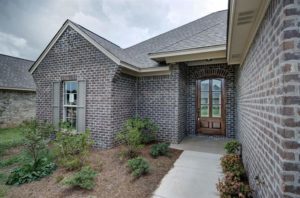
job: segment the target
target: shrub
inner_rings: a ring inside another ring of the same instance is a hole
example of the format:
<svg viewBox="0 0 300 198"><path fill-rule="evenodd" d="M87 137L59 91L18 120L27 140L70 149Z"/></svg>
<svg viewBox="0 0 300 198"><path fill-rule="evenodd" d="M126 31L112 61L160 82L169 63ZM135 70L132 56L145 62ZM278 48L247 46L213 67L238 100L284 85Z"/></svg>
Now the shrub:
<svg viewBox="0 0 300 198"><path fill-rule="evenodd" d="M81 168L85 161L85 158L88 154L90 150L93 143L90 138L90 132L88 131L81 133L75 134L70 132L64 131L66 132L58 132L56 135L56 139L54 143L54 151L58 161L60 165L64 167L69 170L73 170Z"/></svg>
<svg viewBox="0 0 300 198"><path fill-rule="evenodd" d="M130 157L131 158L136 156L139 149L143 147L142 142L142 140L141 133L135 128L128 129L130 128L121 132L117 134L117 140L119 141L127 147L127 151L126 155Z"/></svg>
<svg viewBox="0 0 300 198"><path fill-rule="evenodd" d="M148 173L149 171L149 164L144 158L140 157L138 157L128 160L128 166L130 170L131 171L133 176L137 178L143 175Z"/></svg>
<svg viewBox="0 0 300 198"><path fill-rule="evenodd" d="M157 158L159 156L165 156L169 154L169 144L167 143L159 143L161 144L156 144L151 147L150 153L152 157Z"/></svg>
<svg viewBox="0 0 300 198"><path fill-rule="evenodd" d="M63 179L62 183L65 185L68 185L74 187L76 186L81 188L90 190L94 188L95 184L95 178L97 175L97 173L89 166L84 166L86 167L82 167L80 171L74 174L73 176Z"/></svg>
<svg viewBox="0 0 300 198"><path fill-rule="evenodd" d="M227 154L221 158L221 165L224 173L229 172L230 172L239 177L243 177L245 173L245 171L243 165L239 156L235 154Z"/></svg>
<svg viewBox="0 0 300 198"><path fill-rule="evenodd" d="M128 155L131 157L135 157L137 153L138 149L139 149L144 145L142 144L147 144L156 140L156 132L158 131L158 127L152 122L148 119L146 118L144 119L136 117L138 118L134 118L128 119L125 123L121 132L117 134L117 140L121 142L123 144L127 146L128 150Z"/></svg>
<svg viewBox="0 0 300 198"><path fill-rule="evenodd" d="M240 146L240 145L238 141L234 140L233 140L231 141L230 141L226 143L224 148L225 148L227 154L237 154L238 150L239 152Z"/></svg>
<svg viewBox="0 0 300 198"><path fill-rule="evenodd" d="M240 181L241 180L232 173L228 172L229 173L226 173L224 178L218 182L217 187L217 189L220 193L221 198L229 198L234 197L247 198L251 197L251 191L250 186Z"/></svg>
<svg viewBox="0 0 300 198"><path fill-rule="evenodd" d="M38 161L23 165L22 167L14 169L10 174L7 180L6 184L9 185L19 185L24 183L28 183L39 179L51 174L56 168L56 166L54 163L50 162L45 158L43 158L38 160Z"/></svg>
<svg viewBox="0 0 300 198"><path fill-rule="evenodd" d="M24 122L23 127L23 132L25 140L23 141L25 141L24 145L27 152L29 154L33 161L33 165L36 166L36 164L39 160L45 156L41 155L47 150L47 143L48 143L50 139L50 135L54 130L55 129L51 125L44 122L41 123L35 120L32 120Z"/></svg>

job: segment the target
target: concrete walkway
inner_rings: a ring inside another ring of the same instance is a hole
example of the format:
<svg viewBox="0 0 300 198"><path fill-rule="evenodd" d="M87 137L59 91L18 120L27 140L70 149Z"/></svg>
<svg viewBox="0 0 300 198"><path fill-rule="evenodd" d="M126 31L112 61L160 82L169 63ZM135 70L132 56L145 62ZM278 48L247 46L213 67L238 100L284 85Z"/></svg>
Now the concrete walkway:
<svg viewBox="0 0 300 198"><path fill-rule="evenodd" d="M184 150L184 151L174 164L174 166L161 181L161 183L157 189L153 194L153 198L217 198L219 195L216 189L216 183L218 182L218 178L222 178L222 171L220 165L220 158L224 152L223 148L225 143L227 140L221 139L217 140L206 137L188 137L179 144L175 145L171 145L171 147Z"/></svg>

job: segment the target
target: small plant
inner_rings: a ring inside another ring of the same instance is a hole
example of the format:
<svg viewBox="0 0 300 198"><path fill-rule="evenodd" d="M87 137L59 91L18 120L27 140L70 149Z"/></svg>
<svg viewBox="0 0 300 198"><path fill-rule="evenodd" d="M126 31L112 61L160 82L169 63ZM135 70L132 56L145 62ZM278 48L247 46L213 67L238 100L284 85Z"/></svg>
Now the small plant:
<svg viewBox="0 0 300 198"><path fill-rule="evenodd" d="M239 152L240 146L240 145L238 141L234 140L228 142L224 145L226 146L224 147L227 154L237 154L238 150Z"/></svg>
<svg viewBox="0 0 300 198"><path fill-rule="evenodd" d="M228 172L229 173L226 173L224 178L218 182L217 187L217 189L220 193L220 197L223 198L229 198L233 197L240 198L248 198L252 197L251 195L251 191L250 186L244 183L237 177L232 173Z"/></svg>
<svg viewBox="0 0 300 198"><path fill-rule="evenodd" d="M151 147L150 153L153 158L157 158L159 156L165 156L169 154L169 144L167 143L159 143L161 144L156 144Z"/></svg>
<svg viewBox="0 0 300 198"><path fill-rule="evenodd" d="M58 132L56 135L56 139L54 143L54 151L57 158L59 164L66 168L68 170L74 170L78 169L82 167L85 161L85 158L88 154L90 150L93 143L91 140L89 131L83 132L85 133L74 134L70 132L64 131L66 132Z"/></svg>
<svg viewBox="0 0 300 198"><path fill-rule="evenodd" d="M119 134L118 132L116 139L121 143L125 145L126 145L127 149L128 149L127 154L130 158L138 156L137 155L137 153L139 149L144 145L142 144L147 144L156 140L156 132L158 131L158 127L148 119L144 119L136 117L137 118L131 118L126 121L122 130Z"/></svg>
<svg viewBox="0 0 300 198"><path fill-rule="evenodd" d="M84 166L86 167L82 167L80 171L74 174L73 176L63 179L62 183L65 185L68 185L74 187L76 186L81 188L90 190L94 188L95 184L95 181L94 181L97 175L97 173L89 166Z"/></svg>
<svg viewBox="0 0 300 198"><path fill-rule="evenodd" d="M54 163L50 162L45 158L43 158L38 160L38 161L23 165L22 167L14 169L10 174L6 182L7 185L18 185L31 182L37 180L51 174L56 168L56 166Z"/></svg>
<svg viewBox="0 0 300 198"><path fill-rule="evenodd" d="M243 165L239 156L235 154L227 154L221 158L221 165L224 173L229 172L230 172L239 177L243 177L245 175L245 171Z"/></svg>
<svg viewBox="0 0 300 198"><path fill-rule="evenodd" d="M47 148L47 143L48 143L50 139L50 135L54 130L53 126L45 122L41 123L35 120L31 120L23 123L23 133L25 140L23 141L25 141L24 145L27 152L29 154L33 161L33 165L36 166L35 164L42 158L44 157L43 154Z"/></svg>
<svg viewBox="0 0 300 198"><path fill-rule="evenodd" d="M136 128L132 128L123 131L117 134L117 140L124 144L127 148L127 152L126 155L130 158L134 157L136 156L139 149L143 147L142 143L142 139L141 134Z"/></svg>
<svg viewBox="0 0 300 198"><path fill-rule="evenodd" d="M149 164L144 158L140 157L138 157L128 160L128 164L127 164L134 177L137 178L148 173L149 171Z"/></svg>

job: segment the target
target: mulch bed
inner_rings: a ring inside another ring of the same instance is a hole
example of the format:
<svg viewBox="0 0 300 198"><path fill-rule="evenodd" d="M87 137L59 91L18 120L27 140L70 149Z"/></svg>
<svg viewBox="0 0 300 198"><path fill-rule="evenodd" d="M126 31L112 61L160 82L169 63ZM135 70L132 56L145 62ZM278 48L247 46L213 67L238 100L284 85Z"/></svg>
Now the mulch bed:
<svg viewBox="0 0 300 198"><path fill-rule="evenodd" d="M119 154L125 148L119 147L107 150L93 150L89 158L90 165L99 173L96 179L96 185L94 189L90 191L77 188L73 188L61 185L57 180L62 176L65 177L73 173L72 172L68 172L63 169L59 168L51 175L38 181L11 188L7 196L15 198L34 197L38 198L63 197L81 198L84 197L111 198L139 198L150 197L159 184L164 175L173 167L173 164L182 152L182 151L171 149L171 155L168 157L162 156L156 159L154 159L149 155L150 145L143 148L140 155L147 159L150 164L150 173L138 179L134 180L126 167L127 161L125 160L121 160Z"/></svg>

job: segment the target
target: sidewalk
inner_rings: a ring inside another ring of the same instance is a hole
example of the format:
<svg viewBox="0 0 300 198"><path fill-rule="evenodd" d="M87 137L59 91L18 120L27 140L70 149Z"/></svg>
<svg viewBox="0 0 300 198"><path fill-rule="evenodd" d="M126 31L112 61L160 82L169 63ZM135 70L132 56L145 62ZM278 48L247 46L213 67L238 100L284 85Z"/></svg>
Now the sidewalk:
<svg viewBox="0 0 300 198"><path fill-rule="evenodd" d="M172 146L173 148L175 147L180 148L185 150L177 160L174 164L174 166L165 176L162 180L160 185L153 194L153 198L219 198L219 193L217 192L216 185L218 179L222 177L222 172L220 164L220 158L223 153L223 144L218 145L219 149L214 149L213 152L202 152L204 146L207 146L207 142L204 143L200 137L198 144L196 144L200 146L195 146L196 143L193 140L193 145L190 150L188 145L186 144L190 144L190 140L188 141L183 141L183 144ZM213 144L215 142L210 142Z"/></svg>

